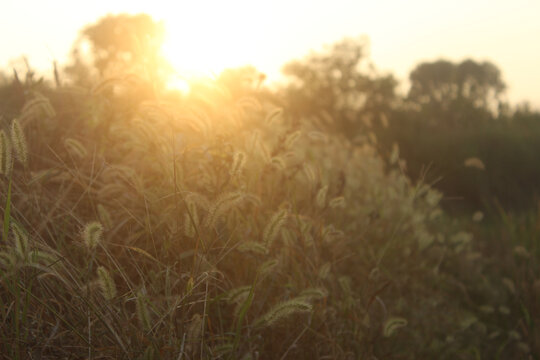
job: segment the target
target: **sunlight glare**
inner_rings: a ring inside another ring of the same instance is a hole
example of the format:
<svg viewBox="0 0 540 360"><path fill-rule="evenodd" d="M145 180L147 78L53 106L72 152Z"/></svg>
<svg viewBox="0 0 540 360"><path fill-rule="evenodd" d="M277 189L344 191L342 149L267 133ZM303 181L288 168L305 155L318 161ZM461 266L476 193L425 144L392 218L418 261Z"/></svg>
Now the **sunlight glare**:
<svg viewBox="0 0 540 360"><path fill-rule="evenodd" d="M182 9L178 9L177 14L165 17L166 37L162 49L164 55L182 78L189 79L196 77L215 77L225 69L247 65L253 62L255 54L262 49L258 48L262 43L257 31L251 31L250 27L257 26L253 19L246 18L244 13L225 4L213 4L207 9L197 3L189 5L184 4ZM249 1L241 6L249 6Z"/></svg>

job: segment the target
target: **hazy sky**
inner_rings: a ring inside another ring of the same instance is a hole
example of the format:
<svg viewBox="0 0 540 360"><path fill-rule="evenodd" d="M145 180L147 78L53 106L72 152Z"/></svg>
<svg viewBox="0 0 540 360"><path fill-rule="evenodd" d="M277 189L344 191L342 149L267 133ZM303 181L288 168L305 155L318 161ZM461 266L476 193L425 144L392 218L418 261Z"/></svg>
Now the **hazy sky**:
<svg viewBox="0 0 540 360"><path fill-rule="evenodd" d="M158 20L163 20L170 30L168 47L171 59L181 72L219 71L222 67L252 64L272 77L279 73L281 65L291 59L304 56L312 49L317 50L346 36L368 35L371 43L371 58L379 70L393 72L402 82L418 62L434 60L443 57L450 60L460 60L469 57L479 61L490 60L499 67L509 88L508 97L513 102L528 100L536 107L540 107L540 0L456 0L450 1L428 0L332 0L326 1L304 0L280 0L160 1L154 0L130 1L26 1L0 0L0 68L6 68L11 60L25 53L35 68L46 70L54 58L64 63L80 28L106 14L124 12L133 13L146 12Z"/></svg>

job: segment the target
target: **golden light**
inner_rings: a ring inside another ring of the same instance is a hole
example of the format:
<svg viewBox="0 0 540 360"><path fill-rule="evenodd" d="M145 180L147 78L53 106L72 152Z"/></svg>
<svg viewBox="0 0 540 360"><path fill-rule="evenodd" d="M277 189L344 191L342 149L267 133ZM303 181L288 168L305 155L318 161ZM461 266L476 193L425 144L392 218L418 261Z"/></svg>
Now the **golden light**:
<svg viewBox="0 0 540 360"><path fill-rule="evenodd" d="M198 2L190 5L181 5L176 14L171 14L164 19L167 34L162 49L164 57L173 65L180 79L174 80L181 83L194 77L213 77L219 75L224 69L253 64L259 52L263 51L264 41L261 37L261 23L255 19L246 16L242 9L252 6L249 2L245 1L233 7L228 2L216 3L206 7Z"/></svg>

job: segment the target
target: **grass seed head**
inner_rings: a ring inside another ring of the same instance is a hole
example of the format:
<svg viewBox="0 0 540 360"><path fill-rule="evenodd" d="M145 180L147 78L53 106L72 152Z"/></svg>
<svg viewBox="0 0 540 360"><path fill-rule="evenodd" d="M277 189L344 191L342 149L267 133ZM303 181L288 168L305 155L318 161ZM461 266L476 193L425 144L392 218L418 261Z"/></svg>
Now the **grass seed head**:
<svg viewBox="0 0 540 360"><path fill-rule="evenodd" d="M258 242L254 241L247 241L238 246L238 251L243 252L250 252L255 254L264 255L268 254L268 249L262 244Z"/></svg>
<svg viewBox="0 0 540 360"><path fill-rule="evenodd" d="M231 192L220 195L214 203L210 208L205 222L207 227L213 227L222 215L228 210L239 203L243 198L243 194L238 192Z"/></svg>
<svg viewBox="0 0 540 360"><path fill-rule="evenodd" d="M261 275L263 276L270 275L277 267L279 263L279 260L275 259L270 259L261 264L258 270Z"/></svg>
<svg viewBox="0 0 540 360"><path fill-rule="evenodd" d="M4 130L0 130L0 173L8 175L10 171L11 167L12 159L11 144Z"/></svg>
<svg viewBox="0 0 540 360"><path fill-rule="evenodd" d="M311 299L316 300L324 298L328 296L328 291L324 288L310 288L303 290L299 295L299 297L307 299Z"/></svg>
<svg viewBox="0 0 540 360"><path fill-rule="evenodd" d="M100 288L104 296L107 300L112 300L116 296L117 292L116 286L114 280L110 275L106 268L100 265L97 270Z"/></svg>
<svg viewBox="0 0 540 360"><path fill-rule="evenodd" d="M24 230L20 226L15 223L11 223L12 232L14 237L15 247L17 254L21 259L26 259L29 251L28 246L28 237Z"/></svg>
<svg viewBox="0 0 540 360"><path fill-rule="evenodd" d="M331 268L331 264L329 261L321 266L318 272L318 274L319 278L324 279L328 278L329 273L330 275Z"/></svg>
<svg viewBox="0 0 540 360"><path fill-rule="evenodd" d="M265 228L263 235L263 243L268 249L279 233L280 230L286 220L289 212L285 209L281 209L275 213L272 217L270 221Z"/></svg>
<svg viewBox="0 0 540 360"><path fill-rule="evenodd" d="M389 337L393 335L397 330L398 329L407 325L407 320L403 318L399 317L392 317L387 320L386 321L383 328L383 333L385 337Z"/></svg>
<svg viewBox="0 0 540 360"><path fill-rule="evenodd" d="M241 303L246 299L248 295L251 290L251 286L240 286L242 287L235 288L228 291L227 296L227 302L231 304L236 302L236 304Z"/></svg>
<svg viewBox="0 0 540 360"><path fill-rule="evenodd" d="M340 208L344 208L346 204L345 202L345 198L342 196L338 197L336 197L330 200L329 202L329 206L333 209Z"/></svg>
<svg viewBox="0 0 540 360"><path fill-rule="evenodd" d="M14 119L12 123L11 130L11 139L17 160L26 167L28 160L28 149L26 139L22 128L18 119Z"/></svg>
<svg viewBox="0 0 540 360"><path fill-rule="evenodd" d="M295 314L301 313L312 312L313 306L301 298L296 298L288 301L283 302L276 305L263 316L257 323L267 326L271 326L288 317Z"/></svg>
<svg viewBox="0 0 540 360"><path fill-rule="evenodd" d="M246 161L246 154L243 152L236 152L233 157L233 160L231 168L229 173L231 177L236 177L241 174L242 171Z"/></svg>
<svg viewBox="0 0 540 360"><path fill-rule="evenodd" d="M83 240L88 249L95 249L97 245L98 245L102 238L103 230L103 226L98 222L89 222L85 227L83 231Z"/></svg>
<svg viewBox="0 0 540 360"><path fill-rule="evenodd" d="M86 157L88 152L82 143L75 139L69 138L68 138L64 140L64 145L67 151L71 154L80 159L82 159Z"/></svg>
<svg viewBox="0 0 540 360"><path fill-rule="evenodd" d="M324 208L326 205L326 201L328 189L328 185L324 186L318 191L316 198L316 203L319 208Z"/></svg>
<svg viewBox="0 0 540 360"><path fill-rule="evenodd" d="M287 136L284 143L285 148L289 149L293 147L293 146L300 137L301 136L301 132L299 131L295 131Z"/></svg>

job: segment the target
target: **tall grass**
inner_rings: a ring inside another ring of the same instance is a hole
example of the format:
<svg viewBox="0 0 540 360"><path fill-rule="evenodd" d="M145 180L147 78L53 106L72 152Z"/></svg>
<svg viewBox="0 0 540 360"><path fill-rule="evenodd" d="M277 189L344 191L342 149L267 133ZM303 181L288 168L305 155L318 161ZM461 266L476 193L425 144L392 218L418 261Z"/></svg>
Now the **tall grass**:
<svg viewBox="0 0 540 360"><path fill-rule="evenodd" d="M328 136L309 119L296 119L252 91L236 98L218 82L208 82L184 97L158 93L142 99L137 91L149 85L134 76L103 81L91 89L63 87L52 89L31 82L16 123L4 118L3 160L12 148L17 160L0 178L4 208L4 234L0 250L0 345L7 358L57 357L178 359L321 358L465 358L484 351L489 335L482 331L481 320L471 315L477 299L464 298L463 271L480 280L482 270L469 234L441 226L440 194L425 184L413 184L403 173L396 159L391 166L378 155L370 141L353 144L335 135ZM507 358L525 344L522 340L502 350Z"/></svg>

